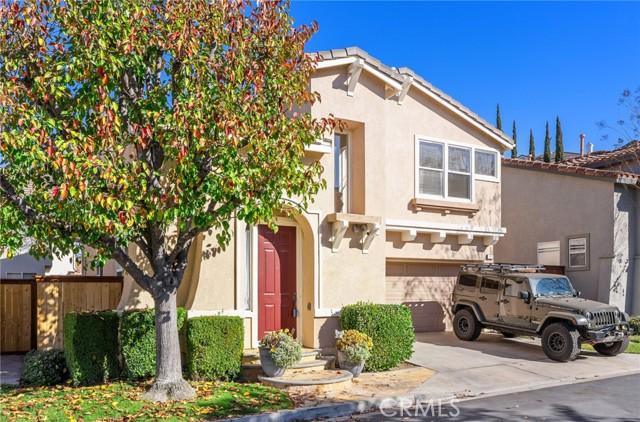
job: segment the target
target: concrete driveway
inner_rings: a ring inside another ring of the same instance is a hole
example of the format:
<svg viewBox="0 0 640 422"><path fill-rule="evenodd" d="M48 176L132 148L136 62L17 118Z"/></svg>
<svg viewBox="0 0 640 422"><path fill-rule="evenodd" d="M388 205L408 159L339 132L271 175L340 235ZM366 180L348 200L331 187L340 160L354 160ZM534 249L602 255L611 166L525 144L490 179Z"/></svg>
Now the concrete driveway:
<svg viewBox="0 0 640 422"><path fill-rule="evenodd" d="M483 332L477 340L470 342L459 341L452 332L417 333L411 363L436 370L438 373L412 392L417 395L429 397L434 399L455 397L460 398L499 394L624 375L640 373L640 355L624 354L614 357L606 357L594 352L583 351L575 361L564 363L556 362L547 358L542 350L539 339L527 339L523 338L507 339L498 334Z"/></svg>

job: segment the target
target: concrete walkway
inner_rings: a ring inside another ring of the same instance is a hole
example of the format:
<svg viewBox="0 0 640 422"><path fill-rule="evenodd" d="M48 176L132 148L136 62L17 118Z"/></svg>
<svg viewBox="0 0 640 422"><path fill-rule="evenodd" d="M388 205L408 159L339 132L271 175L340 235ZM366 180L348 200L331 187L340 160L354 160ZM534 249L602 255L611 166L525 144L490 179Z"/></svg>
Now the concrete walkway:
<svg viewBox="0 0 640 422"><path fill-rule="evenodd" d="M18 385L19 383L21 371L22 369L23 355L0 355L0 384L7 384Z"/></svg>
<svg viewBox="0 0 640 422"><path fill-rule="evenodd" d="M607 357L594 352L583 351L575 361L562 363L549 360L542 350L539 339L527 339L523 338L507 339L499 334L483 332L475 342L465 342L457 339L452 332L417 333L414 348L415 354L409 362L438 371L436 375L411 392L418 396L423 396L431 398L462 398L493 395L603 378L640 373L640 354L623 354L613 357Z"/></svg>
<svg viewBox="0 0 640 422"><path fill-rule="evenodd" d="M576 361L564 363L555 362L547 358L542 351L539 339L506 339L499 334L485 332L474 342L459 341L452 332L417 333L414 354L410 362L424 368L428 368L437 371L413 388L394 388L383 378L376 380L378 374L372 374L371 384L369 389L376 389L376 394L367 399L362 395L351 395L349 390L339 397L315 397L316 401L306 400L296 409L267 414L249 416L235 420L236 422L313 420L317 418L334 418L368 410L376 410L382 405L389 407L401 403L406 406L419 400L423 403L440 399L444 402L451 399L464 399L527 391L540 388L640 373L640 355L623 354L615 357L606 357L593 352L583 351Z"/></svg>

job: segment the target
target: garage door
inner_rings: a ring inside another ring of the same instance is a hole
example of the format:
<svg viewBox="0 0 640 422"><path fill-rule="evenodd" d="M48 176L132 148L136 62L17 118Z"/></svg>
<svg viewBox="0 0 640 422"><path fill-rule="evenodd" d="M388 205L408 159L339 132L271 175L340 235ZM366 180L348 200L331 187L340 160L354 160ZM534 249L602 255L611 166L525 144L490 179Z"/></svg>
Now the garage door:
<svg viewBox="0 0 640 422"><path fill-rule="evenodd" d="M451 297L459 265L412 262L406 262L388 261L386 265L386 297L387 303L398 304L405 304L411 309L415 332L451 330Z"/></svg>

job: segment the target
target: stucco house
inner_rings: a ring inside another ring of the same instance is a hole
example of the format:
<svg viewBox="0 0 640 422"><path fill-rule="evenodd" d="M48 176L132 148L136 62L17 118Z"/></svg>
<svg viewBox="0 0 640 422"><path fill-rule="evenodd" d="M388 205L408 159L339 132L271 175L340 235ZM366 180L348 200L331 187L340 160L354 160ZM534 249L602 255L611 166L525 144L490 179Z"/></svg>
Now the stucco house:
<svg viewBox="0 0 640 422"><path fill-rule="evenodd" d="M510 138L407 68L390 68L357 47L320 52L319 66L310 81L310 88L323 98L308 111L320 117L332 113L346 124L344 130L307 148L306 160L322 162L327 189L320 192L305 213L292 219L279 218L277 234L264 225L250 226L235 220L232 244L223 250L216 249L214 237L202 236L191 249L189 266L178 294L178 305L187 308L189 317L201 315L238 315L245 319L246 347L255 347L265 331L293 327L305 347L333 347L340 307L360 301L408 304L412 309L416 331L443 330L450 324L449 303L454 279L461 262L492 262L495 245L507 233L501 222L501 182L500 155L513 146ZM128 278L120 307L149 305L153 302Z"/></svg>
<svg viewBox="0 0 640 422"><path fill-rule="evenodd" d="M565 272L577 290L581 291L583 297L614 304L631 314L640 314L640 172L631 172L638 167L638 155L629 161L628 146L622 151L616 150L575 157L563 163L554 164L516 159L502 159L502 223L510 233L494 248L496 261L565 266Z"/></svg>

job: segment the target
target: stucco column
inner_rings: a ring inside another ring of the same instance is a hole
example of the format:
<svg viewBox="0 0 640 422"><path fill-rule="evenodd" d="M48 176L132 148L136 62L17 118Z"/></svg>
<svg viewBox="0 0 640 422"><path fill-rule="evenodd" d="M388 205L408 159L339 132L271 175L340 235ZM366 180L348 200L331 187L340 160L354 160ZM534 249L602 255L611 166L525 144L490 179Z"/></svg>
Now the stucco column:
<svg viewBox="0 0 640 422"><path fill-rule="evenodd" d="M599 257L600 264L599 266L598 283L598 301L605 303L609 303L611 287L611 278L612 270L613 256Z"/></svg>

